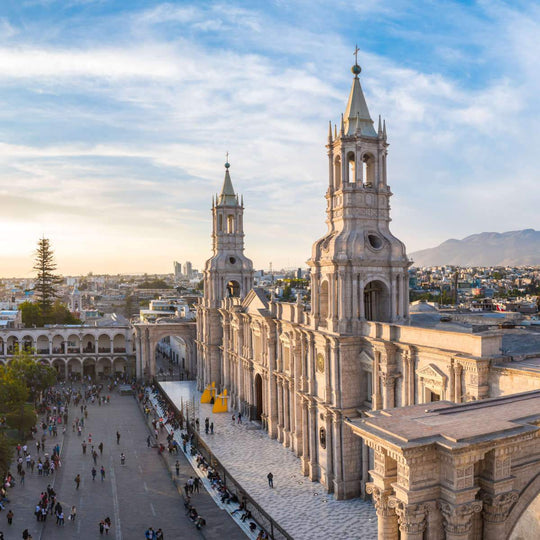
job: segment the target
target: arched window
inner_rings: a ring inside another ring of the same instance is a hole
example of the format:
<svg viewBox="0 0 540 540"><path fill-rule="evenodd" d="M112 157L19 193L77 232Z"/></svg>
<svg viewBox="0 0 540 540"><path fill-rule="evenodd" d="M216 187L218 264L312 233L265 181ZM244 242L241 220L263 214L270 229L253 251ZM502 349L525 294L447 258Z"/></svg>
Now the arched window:
<svg viewBox="0 0 540 540"><path fill-rule="evenodd" d="M233 280L232 280L227 283L227 296L230 297L239 297L240 295L240 286L238 282Z"/></svg>
<svg viewBox="0 0 540 540"><path fill-rule="evenodd" d="M352 183L356 182L356 165L355 156L354 152L350 152L347 154L348 172L348 182Z"/></svg>
<svg viewBox="0 0 540 540"><path fill-rule="evenodd" d="M335 189L339 189L341 186L341 161L340 156L335 157L334 166L334 183Z"/></svg>
<svg viewBox="0 0 540 540"><path fill-rule="evenodd" d="M231 234L235 232L234 229L234 216L232 215L228 215L227 218L227 233Z"/></svg>
<svg viewBox="0 0 540 540"><path fill-rule="evenodd" d="M372 281L365 286L364 293L364 316L366 320L371 321L388 322L390 318L389 294L386 285L380 281Z"/></svg>
<svg viewBox="0 0 540 540"><path fill-rule="evenodd" d="M369 154L364 154L362 161L363 161L363 174L364 184L368 187L373 187L375 184L375 159L373 155Z"/></svg>
<svg viewBox="0 0 540 540"><path fill-rule="evenodd" d="M328 282L324 281L321 285L320 289L319 298L319 310L320 320L321 324L325 325L328 317L328 302L329 304Z"/></svg>

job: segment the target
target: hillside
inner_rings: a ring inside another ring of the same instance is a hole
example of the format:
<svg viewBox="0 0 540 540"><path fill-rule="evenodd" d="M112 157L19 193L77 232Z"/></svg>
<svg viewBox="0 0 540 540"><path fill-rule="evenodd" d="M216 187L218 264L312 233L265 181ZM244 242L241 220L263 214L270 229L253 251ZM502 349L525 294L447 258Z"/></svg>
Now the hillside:
<svg viewBox="0 0 540 540"><path fill-rule="evenodd" d="M469 236L461 240L449 239L436 247L418 251L410 254L415 266L456 265L463 266L513 266L540 265L540 232L533 229L525 229L525 230L500 233L486 232Z"/></svg>

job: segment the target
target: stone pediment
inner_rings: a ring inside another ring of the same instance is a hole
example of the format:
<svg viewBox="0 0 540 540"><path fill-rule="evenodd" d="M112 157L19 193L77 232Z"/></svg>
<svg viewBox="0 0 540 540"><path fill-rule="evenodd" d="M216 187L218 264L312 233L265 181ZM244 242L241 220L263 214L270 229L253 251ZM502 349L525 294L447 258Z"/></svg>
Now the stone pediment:
<svg viewBox="0 0 540 540"><path fill-rule="evenodd" d="M447 377L435 364L430 364L420 369L416 370L416 375L420 378L430 380L436 382L443 385L446 381Z"/></svg>
<svg viewBox="0 0 540 540"><path fill-rule="evenodd" d="M263 315L267 312L269 308L269 304L265 294L264 290L260 288L251 289L244 299L242 303L242 307L246 313L254 314L259 315Z"/></svg>

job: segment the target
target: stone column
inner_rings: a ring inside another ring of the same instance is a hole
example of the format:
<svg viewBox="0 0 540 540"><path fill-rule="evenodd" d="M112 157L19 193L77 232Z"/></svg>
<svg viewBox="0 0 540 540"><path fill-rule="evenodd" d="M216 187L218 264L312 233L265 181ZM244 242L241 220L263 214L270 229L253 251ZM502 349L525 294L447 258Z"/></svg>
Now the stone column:
<svg viewBox="0 0 540 540"><path fill-rule="evenodd" d="M457 362L454 366L455 389L455 396L454 400L457 404L462 402L462 384L461 380L462 372L462 366Z"/></svg>
<svg viewBox="0 0 540 540"><path fill-rule="evenodd" d="M474 513L480 512L482 508L482 502L476 500L471 502L457 505L449 503L443 500L438 500L438 507L441 512L443 520L443 524L446 535L446 540L472 540L471 533Z"/></svg>
<svg viewBox="0 0 540 540"><path fill-rule="evenodd" d="M449 400L455 401L456 394L455 387L455 377L454 362L452 361L450 365L449 374L449 395L447 394Z"/></svg>
<svg viewBox="0 0 540 540"><path fill-rule="evenodd" d="M504 539L505 531L505 522L513 505L517 502L519 495L517 491L511 491L494 496L481 492L481 496L483 501L483 538L486 540Z"/></svg>
<svg viewBox="0 0 540 540"><path fill-rule="evenodd" d="M317 406L313 403L311 403L309 409L309 417L310 449L309 453L310 479L315 481L320 479L320 468L318 462L318 451L317 453L318 445L317 420L317 415L318 411Z"/></svg>
<svg viewBox="0 0 540 540"><path fill-rule="evenodd" d="M358 282L358 289L359 311L359 317L361 320L365 320L365 314L364 293L364 286L363 282L359 281Z"/></svg>
<svg viewBox="0 0 540 540"><path fill-rule="evenodd" d="M309 473L309 421L308 402L306 399L302 399L302 455L301 459L302 467L302 472L306 477Z"/></svg>
<svg viewBox="0 0 540 540"><path fill-rule="evenodd" d="M395 385L396 375L390 374L382 374L381 379L383 386L383 409L393 408L395 405Z"/></svg>
<svg viewBox="0 0 540 540"><path fill-rule="evenodd" d="M426 519L428 510L428 506L425 504L406 504L395 499L390 499L390 505L395 507L395 510L398 517L399 528L401 533L400 540L423 540L425 530L427 523Z"/></svg>
<svg viewBox="0 0 540 540"><path fill-rule="evenodd" d="M373 410L379 410L381 407L380 382L380 357L381 355L380 351L374 350L373 375L373 391L372 404Z"/></svg>
<svg viewBox="0 0 540 540"><path fill-rule="evenodd" d="M283 411L283 392L282 381L279 377L277 380L277 392L278 412L277 435L278 440L283 443L283 430L284 426L283 417L284 416Z"/></svg>
<svg viewBox="0 0 540 540"><path fill-rule="evenodd" d="M390 503L390 498L392 494L392 489L384 490L376 486L372 483L368 483L366 486L367 493L372 495L374 504L376 510L378 521L378 540L398 540L399 536L398 527L398 517L394 508Z"/></svg>

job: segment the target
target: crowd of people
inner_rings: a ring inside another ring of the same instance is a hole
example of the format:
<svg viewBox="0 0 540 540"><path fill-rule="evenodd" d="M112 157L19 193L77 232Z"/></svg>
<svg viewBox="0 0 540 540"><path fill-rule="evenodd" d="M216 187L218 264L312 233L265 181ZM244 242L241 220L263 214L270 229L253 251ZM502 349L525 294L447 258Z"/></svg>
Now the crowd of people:
<svg viewBox="0 0 540 540"><path fill-rule="evenodd" d="M161 431L167 430L167 439L169 452L178 452L178 438L181 442L183 452L195 458L197 468L208 478L211 487L216 493L222 504L227 504L239 505L229 513L233 516L239 512L241 522L247 522L249 529L254 533L257 529L257 524L254 519L245 498L241 502L237 494L228 487L216 469L209 464L207 460L197 448L195 435L199 430L199 420L195 419L192 423L185 419L181 411L176 411L156 388L152 386L139 394L139 398L143 403L147 415L151 413L153 401L155 418L152 422L157 437ZM200 516L192 503L193 494L199 492L200 480L197 476L189 479L183 487L185 502L186 514L199 530L206 524L206 520ZM206 417L205 422L205 432L213 435L214 425ZM268 538L267 533L261 527L256 539L261 540ZM175 465L177 476L179 471L178 460ZM237 422L241 423L241 417L239 413ZM171 429L166 429L167 424Z"/></svg>
<svg viewBox="0 0 540 540"><path fill-rule="evenodd" d="M110 403L110 392L115 388L116 381L107 386L84 381L80 386L61 384L44 392L40 401L36 406L39 421L31 430L31 436L35 440L33 453L28 443L18 444L15 449L16 477L9 471L4 478L0 491L0 511L6 510L9 503L8 491L18 483L24 487L27 474L39 477L50 477L50 484L40 493L33 510L36 521L45 526L48 516L59 527L65 527L66 520L76 522L77 509L74 504L68 505L66 509L59 499L54 487L54 478L62 466L61 453L63 441L58 440L59 434L65 435L69 420L70 405L77 416L72 423L72 432L83 438L82 447L83 454L87 454L87 447L91 448L89 454L96 465L98 455L91 433L83 435L88 415L88 405L102 406ZM108 534L112 526L111 518L106 517L98 523L100 533ZM6 513L8 527L13 525L14 511L10 507ZM22 540L32 540L31 532L26 527L22 532ZM77 474L74 480L78 490L81 483L81 475ZM105 480L105 469L102 464L100 471L102 481ZM101 457L104 447L102 442L97 446ZM121 434L117 433L118 444ZM0 540L4 533L0 531Z"/></svg>

